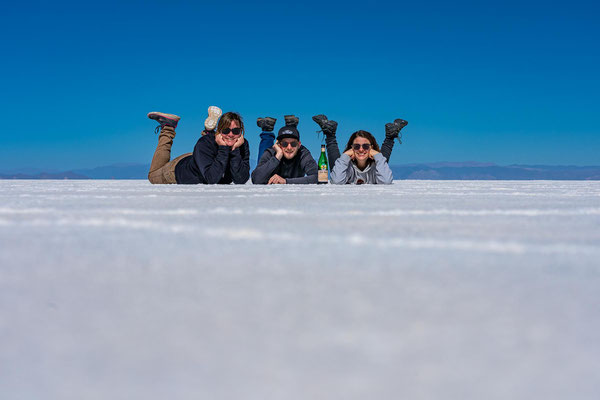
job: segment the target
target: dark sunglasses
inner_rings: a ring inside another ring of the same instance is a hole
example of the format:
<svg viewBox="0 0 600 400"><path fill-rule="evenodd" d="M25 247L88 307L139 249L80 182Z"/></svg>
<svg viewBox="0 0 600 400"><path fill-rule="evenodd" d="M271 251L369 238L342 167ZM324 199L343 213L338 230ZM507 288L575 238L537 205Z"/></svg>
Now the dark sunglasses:
<svg viewBox="0 0 600 400"><path fill-rule="evenodd" d="M292 146L290 147L295 148L297 147L299 143L296 141L283 141L279 143L282 148L287 148L285 147Z"/></svg>
<svg viewBox="0 0 600 400"><path fill-rule="evenodd" d="M362 145L362 149L365 150L370 150L371 146L371 144L367 143L363 144ZM361 149L361 145L359 144L353 144L352 147L353 150L356 151L360 150Z"/></svg>
<svg viewBox="0 0 600 400"><path fill-rule="evenodd" d="M240 135L242 132L241 128L234 128L232 129L228 128L224 128L221 133L225 135L229 134L230 132L234 134L232 135Z"/></svg>

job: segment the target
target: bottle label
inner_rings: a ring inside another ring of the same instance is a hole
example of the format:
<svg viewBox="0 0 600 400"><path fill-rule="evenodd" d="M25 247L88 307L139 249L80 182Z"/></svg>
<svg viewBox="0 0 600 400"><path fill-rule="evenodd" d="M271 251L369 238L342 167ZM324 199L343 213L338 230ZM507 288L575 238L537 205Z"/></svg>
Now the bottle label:
<svg viewBox="0 0 600 400"><path fill-rule="evenodd" d="M318 170L318 182L328 182L328 172L326 168Z"/></svg>

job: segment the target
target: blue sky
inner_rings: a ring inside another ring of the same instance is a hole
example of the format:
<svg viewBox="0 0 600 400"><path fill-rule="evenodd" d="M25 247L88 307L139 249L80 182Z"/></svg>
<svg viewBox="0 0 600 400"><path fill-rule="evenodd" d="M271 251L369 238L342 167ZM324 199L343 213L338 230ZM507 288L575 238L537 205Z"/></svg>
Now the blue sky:
<svg viewBox="0 0 600 400"><path fill-rule="evenodd" d="M4 61L0 65L4 135L0 153L0 169L28 167L63 169L90 167L126 162L149 163L155 147L154 123L146 118L147 111L174 112L182 117L173 148L173 156L192 150L199 136L209 104L240 112L245 119L252 156L255 160L259 141L256 117L273 116L283 123L283 114L298 114L302 141L315 154L321 143L311 116L322 112L339 122L338 138L342 145L357 128L371 131L382 142L384 124L400 117L410 121L404 132L404 145L395 147L391 163L477 160L494 163L600 165L600 131L598 127L600 96L599 5L574 1L556 5L545 2L411 2L406 4L375 1L361 4L337 2L210 2L206 4L177 1L169 3L149 2L110 3L28 2L4 6L1 46Z"/></svg>

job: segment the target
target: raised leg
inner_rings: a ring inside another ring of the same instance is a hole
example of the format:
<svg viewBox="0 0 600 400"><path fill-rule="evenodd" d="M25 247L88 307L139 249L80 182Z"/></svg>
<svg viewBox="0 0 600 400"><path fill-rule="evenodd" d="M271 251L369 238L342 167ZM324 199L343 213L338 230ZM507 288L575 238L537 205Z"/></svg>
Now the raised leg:
<svg viewBox="0 0 600 400"><path fill-rule="evenodd" d="M394 143L395 138L390 136L386 135L381 147L381 153L386 159L388 163L393 149Z"/></svg>
<svg viewBox="0 0 600 400"><path fill-rule="evenodd" d="M389 123L385 125L385 138L383 144L382 142L381 151L382 155L385 157L388 163L390 159L394 144L394 141L397 137L400 142L399 136L401 129L405 127L408 123L407 121L400 119L396 119L393 123Z"/></svg>
<svg viewBox="0 0 600 400"><path fill-rule="evenodd" d="M336 138L335 134L332 135L325 135L325 139L327 152L328 162L330 167L328 168L332 169L335 164L336 160L341 156L338 144Z"/></svg>
<svg viewBox="0 0 600 400"><path fill-rule="evenodd" d="M163 170L170 160L173 140L175 136L175 129L180 118L176 115L157 112L150 112L148 117L157 121L160 125L160 131L158 144L153 156L148 176L149 181L154 184L172 183L174 182L168 182L164 175Z"/></svg>
<svg viewBox="0 0 600 400"><path fill-rule="evenodd" d="M148 176L149 181L154 184L162 184L167 183L164 178L164 174L162 170L170 161L172 144L175 135L175 131L173 127L167 126L166 125L161 128L158 144L153 157L152 160Z"/></svg>
<svg viewBox="0 0 600 400"><path fill-rule="evenodd" d="M327 116L321 114L312 117L313 121L315 121L320 127L325 137L328 161L331 170L335 164L335 163L340 156L340 152L338 144L336 138L337 122L332 120L328 120Z"/></svg>
<svg viewBox="0 0 600 400"><path fill-rule="evenodd" d="M258 154L257 163L258 164L265 150L273 146L275 141L275 136L273 132L276 121L276 119L271 117L264 118L257 118L257 126L262 129L260 136L261 140L259 146L259 150Z"/></svg>

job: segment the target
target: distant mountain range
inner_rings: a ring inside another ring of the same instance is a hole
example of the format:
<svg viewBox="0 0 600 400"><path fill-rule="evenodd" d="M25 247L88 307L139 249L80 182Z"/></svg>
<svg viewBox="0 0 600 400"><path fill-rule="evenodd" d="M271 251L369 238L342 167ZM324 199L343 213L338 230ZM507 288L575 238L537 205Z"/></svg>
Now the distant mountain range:
<svg viewBox="0 0 600 400"><path fill-rule="evenodd" d="M558 166L536 165L517 165L501 166L490 163L466 162L436 162L438 163L391 165L395 179L440 180L600 180L600 166ZM89 169L80 169L68 171L44 171L33 168L28 168L6 171L0 171L0 179L147 179L149 165L143 164L116 164Z"/></svg>
<svg viewBox="0 0 600 400"><path fill-rule="evenodd" d="M600 180L600 166L558 166L536 165L517 165L501 166L490 163L462 162L438 162L440 163L395 165L391 166L395 179L443 180Z"/></svg>
<svg viewBox="0 0 600 400"><path fill-rule="evenodd" d="M62 172L56 171L45 172L34 168L28 168L6 171L0 171L0 179L147 179L149 165L141 164L113 164L115 165L104 166L88 169L80 169Z"/></svg>

